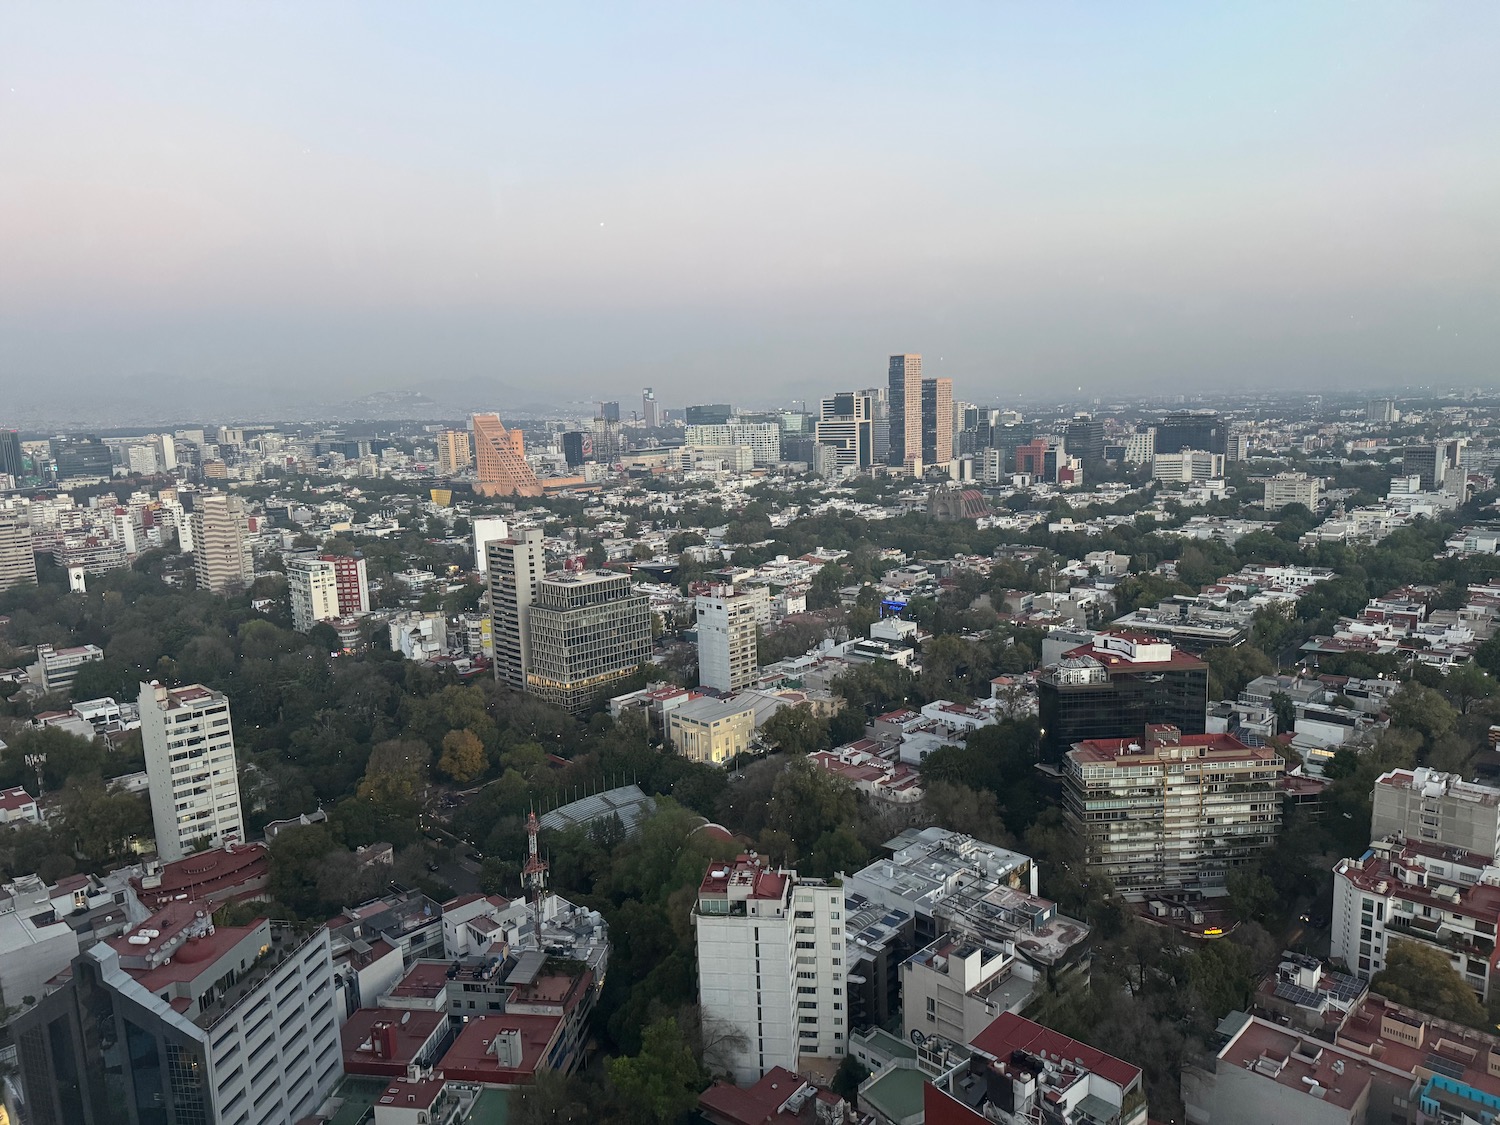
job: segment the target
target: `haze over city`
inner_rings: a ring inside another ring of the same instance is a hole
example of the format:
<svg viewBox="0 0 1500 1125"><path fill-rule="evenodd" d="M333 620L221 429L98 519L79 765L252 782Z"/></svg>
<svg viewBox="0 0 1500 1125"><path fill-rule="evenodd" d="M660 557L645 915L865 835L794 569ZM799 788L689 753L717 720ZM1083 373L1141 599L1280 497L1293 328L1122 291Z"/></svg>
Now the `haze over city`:
<svg viewBox="0 0 1500 1125"><path fill-rule="evenodd" d="M82 399L101 406L171 396L196 411L296 412L389 390L506 409L618 395L644 383L673 403L722 387L767 404L879 380L888 353L923 351L930 372L962 379L971 398L1000 402L1041 387L1091 396L1139 391L1488 385L1495 377L1500 219L1500 72L1492 65L1500 8L1478 3L1435 6L1262 4L1215 12L1186 6L630 6L37 6L10 10L1 43L0 374L13 418L60 419Z"/></svg>

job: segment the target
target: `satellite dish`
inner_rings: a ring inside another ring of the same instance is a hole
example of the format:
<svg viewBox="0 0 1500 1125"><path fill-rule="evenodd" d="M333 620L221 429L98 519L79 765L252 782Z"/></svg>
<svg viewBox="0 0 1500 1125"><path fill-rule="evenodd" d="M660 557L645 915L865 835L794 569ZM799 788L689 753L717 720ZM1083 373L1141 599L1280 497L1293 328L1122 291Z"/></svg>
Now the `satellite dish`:
<svg viewBox="0 0 1500 1125"><path fill-rule="evenodd" d="M925 1041L926 1037L922 1031L914 1028L910 1033L910 1038L913 1044L920 1047Z"/></svg>

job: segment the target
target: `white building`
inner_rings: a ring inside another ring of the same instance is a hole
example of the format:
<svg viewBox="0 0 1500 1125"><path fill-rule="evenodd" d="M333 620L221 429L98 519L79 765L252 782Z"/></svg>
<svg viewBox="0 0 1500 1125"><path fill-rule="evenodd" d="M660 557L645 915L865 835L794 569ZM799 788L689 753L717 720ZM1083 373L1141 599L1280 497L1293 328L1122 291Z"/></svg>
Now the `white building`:
<svg viewBox="0 0 1500 1125"><path fill-rule="evenodd" d="M92 644L59 649L47 644L39 644L36 649L37 661L27 669L31 684L39 685L46 693L70 693L79 668L86 663L102 661L104 657L102 649Z"/></svg>
<svg viewBox="0 0 1500 1125"><path fill-rule="evenodd" d="M1267 511L1278 510L1292 504L1301 504L1311 509L1316 508L1321 495L1322 482L1320 478L1310 477L1305 473L1286 472L1274 475L1266 480L1263 506Z"/></svg>
<svg viewBox="0 0 1500 1125"><path fill-rule="evenodd" d="M197 684L170 690L157 682L140 684L139 704L142 735L158 854L163 861L172 862L194 852L199 841L208 840L213 846L245 840L229 702L225 695Z"/></svg>
<svg viewBox="0 0 1500 1125"><path fill-rule="evenodd" d="M51 891L39 877L30 874L0 887L0 995L8 1006L19 1007L25 998L42 996L46 982L69 965L79 948L76 932L52 908Z"/></svg>
<svg viewBox="0 0 1500 1125"><path fill-rule="evenodd" d="M526 529L515 537L488 541L485 567L492 624L492 641L494 652L494 671L497 681L517 690L525 690L530 661L529 610L547 569L542 529Z"/></svg>
<svg viewBox="0 0 1500 1125"><path fill-rule="evenodd" d="M503 540L509 537L508 525L505 520L494 517L477 517L472 520L472 531L475 559L475 569L482 574L487 570L487 545L493 541Z"/></svg>
<svg viewBox="0 0 1500 1125"><path fill-rule="evenodd" d="M764 587L759 589L759 598L747 592L737 592L732 585L717 585L696 598L699 679L701 685L725 692L737 692L753 684L759 673L757 646L757 615L766 602Z"/></svg>
<svg viewBox="0 0 1500 1125"><path fill-rule="evenodd" d="M699 446L733 446L746 445L751 447L755 466L776 464L780 459L780 426L775 423L746 423L733 420L726 424L692 425L685 427L684 441L686 445Z"/></svg>
<svg viewBox="0 0 1500 1125"><path fill-rule="evenodd" d="M1185 482L1204 481L1224 478L1224 455L1200 450L1186 450L1176 453L1155 453L1152 460L1152 475L1155 480L1167 482Z"/></svg>
<svg viewBox="0 0 1500 1125"><path fill-rule="evenodd" d="M316 623L340 617L338 575L334 564L316 557L305 556L287 558L286 569L294 629L306 634Z"/></svg>
<svg viewBox="0 0 1500 1125"><path fill-rule="evenodd" d="M446 618L441 612L408 611L398 615L391 620L388 625L391 649L400 653L408 659L418 661L428 660L448 652Z"/></svg>
<svg viewBox="0 0 1500 1125"><path fill-rule="evenodd" d="M732 1061L737 1084L752 1083L775 1065L797 1072L800 1058L839 1059L847 1052L848 1016L845 993L844 891L821 881L799 879L794 870L771 870L760 857L742 856L731 863L711 868L702 882L693 918L697 940L701 1008L705 1023L743 1034L747 1046Z"/></svg>

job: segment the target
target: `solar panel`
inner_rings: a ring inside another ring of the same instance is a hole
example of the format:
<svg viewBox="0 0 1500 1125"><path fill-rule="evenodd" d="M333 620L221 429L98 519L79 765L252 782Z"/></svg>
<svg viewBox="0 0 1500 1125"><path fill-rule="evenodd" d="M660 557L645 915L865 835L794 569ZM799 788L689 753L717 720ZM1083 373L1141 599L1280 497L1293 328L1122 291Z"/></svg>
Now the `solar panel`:
<svg viewBox="0 0 1500 1125"><path fill-rule="evenodd" d="M1339 1000L1348 1000L1357 997L1364 988L1363 982L1354 977L1334 972L1331 976L1333 983L1333 995Z"/></svg>
<svg viewBox="0 0 1500 1125"><path fill-rule="evenodd" d="M1319 998L1317 993L1304 987L1288 982L1278 982L1274 991L1275 997L1303 1006L1317 1006Z"/></svg>
<svg viewBox="0 0 1500 1125"><path fill-rule="evenodd" d="M1435 1072L1456 1080L1462 1078L1465 1068L1462 1064L1455 1061L1436 1054L1429 1054L1426 1058L1425 1063L1426 1067Z"/></svg>

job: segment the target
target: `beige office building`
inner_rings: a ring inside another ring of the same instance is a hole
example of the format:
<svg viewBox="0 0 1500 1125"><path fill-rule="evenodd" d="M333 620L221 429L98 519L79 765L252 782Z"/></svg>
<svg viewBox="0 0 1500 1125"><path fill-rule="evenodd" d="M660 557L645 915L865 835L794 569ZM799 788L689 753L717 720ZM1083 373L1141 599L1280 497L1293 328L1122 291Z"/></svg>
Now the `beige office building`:
<svg viewBox="0 0 1500 1125"><path fill-rule="evenodd" d="M192 535L194 569L198 588L224 595L243 593L253 581L253 563L248 538L246 516L241 498L219 492L198 494L190 520Z"/></svg>
<svg viewBox="0 0 1500 1125"><path fill-rule="evenodd" d="M556 575L540 580L526 618L529 641L526 690L575 713L586 710L607 688L627 676L650 657L652 643L649 598L634 591L629 575L605 571Z"/></svg>
<svg viewBox="0 0 1500 1125"><path fill-rule="evenodd" d="M470 434L467 430L446 429L437 433L437 451L439 473L446 475L455 474L468 468L473 462Z"/></svg>
<svg viewBox="0 0 1500 1125"><path fill-rule="evenodd" d="M12 514L0 514L0 592L21 584L35 584L37 579L30 528Z"/></svg>
<svg viewBox="0 0 1500 1125"><path fill-rule="evenodd" d="M666 731L668 744L683 756L694 762L721 765L739 754L749 752L755 728L755 708L752 704L734 699L727 700L705 697L679 705L666 713Z"/></svg>

